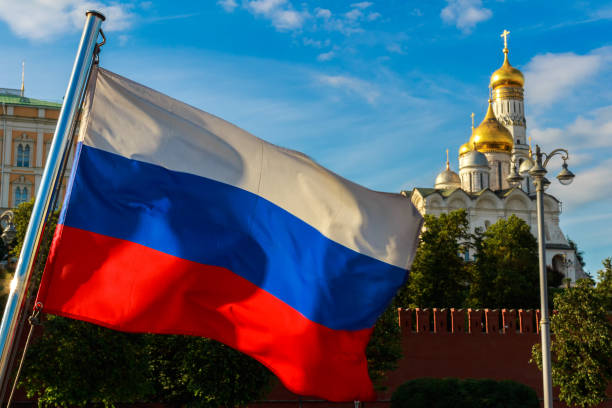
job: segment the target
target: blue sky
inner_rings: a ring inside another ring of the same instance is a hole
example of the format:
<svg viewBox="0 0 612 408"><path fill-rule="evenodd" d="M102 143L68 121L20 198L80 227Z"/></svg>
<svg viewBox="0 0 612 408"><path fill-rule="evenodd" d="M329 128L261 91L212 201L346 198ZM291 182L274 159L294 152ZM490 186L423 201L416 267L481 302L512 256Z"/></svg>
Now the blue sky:
<svg viewBox="0 0 612 408"><path fill-rule="evenodd" d="M457 168L457 150L470 136L470 113L475 111L477 123L484 117L490 74L501 65L503 43L499 33L509 29L510 62L524 72L528 134L547 151L561 146L570 149L570 167L578 176L569 188L554 183L549 191L563 200L562 228L585 252L588 270L595 273L604 257L612 256L612 39L612 2L570 1L517 1L448 0L434 1L344 1L248 0L166 1L0 0L0 47L4 69L0 70L0 87L20 87L21 61L26 60L26 95L58 102L63 96L82 27L84 9L96 8L108 15L103 27L109 40L101 55L102 66L219 116L271 142L305 152L319 162L346 177L374 189L389 191L432 186L437 173L444 167L445 149L450 148L452 168ZM551 163L551 172L554 176L560 163Z"/></svg>

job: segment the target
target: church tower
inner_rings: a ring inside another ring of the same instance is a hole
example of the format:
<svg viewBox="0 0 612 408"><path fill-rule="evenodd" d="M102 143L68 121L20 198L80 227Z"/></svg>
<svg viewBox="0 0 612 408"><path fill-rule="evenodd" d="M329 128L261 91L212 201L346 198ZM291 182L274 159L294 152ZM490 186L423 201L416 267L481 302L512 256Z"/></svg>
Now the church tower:
<svg viewBox="0 0 612 408"><path fill-rule="evenodd" d="M512 152L512 160L519 168L524 159L529 157L529 147L526 135L526 124L524 108L524 76L520 71L510 65L508 55L507 38L510 31L504 30L501 35L504 39L504 60L502 66L491 75L490 84L493 102L493 109L498 121L504 125L512 135L514 146Z"/></svg>
<svg viewBox="0 0 612 408"><path fill-rule="evenodd" d="M520 188L510 186L507 179L512 166L522 176L534 166L534 159L530 148L531 142L526 136L526 128L524 106L524 78L521 72L509 64L507 43L509 31L505 30L501 36L504 40L504 59L501 67L492 74L490 81L489 101L485 117L476 128L472 112L471 137L459 150L459 175L452 171L447 153L446 169L439 174L435 181L434 188L414 188L411 192L403 191L404 196L409 197L421 214L441 215L463 207L468 213L471 232L486 229L498 219L508 218L512 214L524 220L535 235L538 229L537 205L534 187L530 177L525 178ZM569 244L559 225L559 217L561 212L560 201L550 194L544 194L543 200L546 209L544 219L547 250L546 264L574 281L585 276L577 259L575 251ZM474 251L464 254L466 260L473 260Z"/></svg>

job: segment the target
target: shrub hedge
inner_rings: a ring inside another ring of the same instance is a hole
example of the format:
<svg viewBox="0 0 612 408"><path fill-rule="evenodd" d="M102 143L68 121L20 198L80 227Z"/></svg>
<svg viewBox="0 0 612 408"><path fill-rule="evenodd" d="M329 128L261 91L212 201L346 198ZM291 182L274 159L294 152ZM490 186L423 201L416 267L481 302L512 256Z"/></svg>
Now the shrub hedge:
<svg viewBox="0 0 612 408"><path fill-rule="evenodd" d="M394 393L391 400L391 408L539 408L540 404L536 392L528 386L510 380L498 381L487 379L468 379L464 380L453 378L438 379L434 378L422 378L409 381L401 385Z"/></svg>

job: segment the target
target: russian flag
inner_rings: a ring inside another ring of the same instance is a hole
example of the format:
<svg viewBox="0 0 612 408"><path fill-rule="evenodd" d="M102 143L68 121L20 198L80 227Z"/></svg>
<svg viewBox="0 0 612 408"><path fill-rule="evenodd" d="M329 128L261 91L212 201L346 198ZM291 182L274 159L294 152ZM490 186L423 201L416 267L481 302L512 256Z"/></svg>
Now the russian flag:
<svg viewBox="0 0 612 408"><path fill-rule="evenodd" d="M404 281L415 251L422 219L409 200L399 195L372 191L341 178L300 153L272 145L223 120L105 70L95 68L86 97L73 172L38 296L46 312L90 322L121 331L196 335L213 338L250 355L268 367L292 392L338 401L369 400L375 395L368 375L365 349L376 320Z"/></svg>

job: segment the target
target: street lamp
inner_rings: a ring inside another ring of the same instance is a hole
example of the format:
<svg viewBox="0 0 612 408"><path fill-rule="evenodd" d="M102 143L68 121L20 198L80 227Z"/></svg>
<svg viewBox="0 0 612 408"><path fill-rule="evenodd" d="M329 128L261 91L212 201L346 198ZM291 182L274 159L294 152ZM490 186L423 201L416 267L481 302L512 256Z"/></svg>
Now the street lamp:
<svg viewBox="0 0 612 408"><path fill-rule="evenodd" d="M569 157L569 152L565 149L556 149L547 154L541 152L540 147L536 144L536 159L532 167L524 173L533 179L536 190L538 232L539 260L540 288L541 312L540 328L542 344L542 361L544 408L552 408L552 389L550 343L550 335L547 280L545 258L544 212L543 205L543 192L551 183L545 176L547 172L546 167L553 156L560 155L563 162L562 169L556 177L562 185L568 185L573 181L574 175L567 167L567 161ZM524 177L517 173L516 165L512 168L507 180L511 185L518 185L522 181Z"/></svg>

